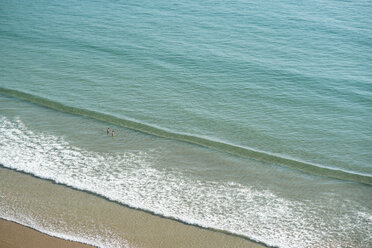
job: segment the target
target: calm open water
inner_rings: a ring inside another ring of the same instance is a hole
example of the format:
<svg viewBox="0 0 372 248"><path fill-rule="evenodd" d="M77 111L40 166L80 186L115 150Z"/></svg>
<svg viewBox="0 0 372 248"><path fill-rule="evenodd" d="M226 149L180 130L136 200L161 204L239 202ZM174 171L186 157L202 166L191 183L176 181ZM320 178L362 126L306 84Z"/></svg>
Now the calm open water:
<svg viewBox="0 0 372 248"><path fill-rule="evenodd" d="M240 235L272 246L287 247L370 247L372 228L372 70L372 4L368 1L271 1L263 3L252 1L115 1L0 1L0 163L5 167L16 169L72 187L93 192L123 204L189 223ZM113 139L105 135L106 127L115 129L117 136ZM14 219L4 204L0 217Z"/></svg>

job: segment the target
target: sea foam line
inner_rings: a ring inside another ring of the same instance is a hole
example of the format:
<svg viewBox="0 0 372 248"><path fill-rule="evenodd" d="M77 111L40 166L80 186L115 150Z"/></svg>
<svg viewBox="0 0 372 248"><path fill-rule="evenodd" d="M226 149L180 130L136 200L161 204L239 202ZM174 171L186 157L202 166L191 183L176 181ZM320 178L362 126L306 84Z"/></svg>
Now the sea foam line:
<svg viewBox="0 0 372 248"><path fill-rule="evenodd" d="M25 127L23 123L18 119L12 122L2 117L0 128L3 135L0 140L5 145L1 151L0 161L4 166L64 185L88 192L92 192L112 201L120 203L132 208L139 209L158 215L177 220L190 224L239 235L260 242L260 237L250 237L245 233L240 231L244 229L244 222L230 225L221 225L221 215L211 213L220 211L214 202L219 202L229 207L233 200L226 200L225 188L213 182L206 186L203 182L193 182L200 185L194 187L187 183L188 179L179 174L165 174L151 167L146 153L127 153L116 156L94 153L71 146L64 139L42 133L36 134ZM234 198L240 197L244 200L253 201L253 196L249 189L241 188L242 192L233 192ZM231 221L239 220L241 216L234 216L234 210L230 209L224 218L230 215ZM202 205L194 205L203 201L203 199L213 199ZM265 197L272 197L271 193L267 192ZM205 213L209 213L211 215L206 219ZM184 184L184 188L180 188L180 182ZM258 195L266 194L254 192ZM184 206L191 205L191 209ZM237 184L233 187L242 187ZM125 182L124 186L121 182Z"/></svg>
<svg viewBox="0 0 372 248"><path fill-rule="evenodd" d="M325 234L329 235L334 227L325 222L321 216L328 213L327 203L311 204L282 198L265 189L259 190L233 182L216 182L205 179L195 179L175 170L165 171L154 168L152 164L155 158L151 153L144 151L135 151L112 154L88 151L71 145L62 138L43 133L35 133L30 130L18 119L12 121L3 116L0 125L0 141L3 145L0 150L0 163L9 168L21 171L74 188L96 194L129 207L134 208L187 223L244 237L264 243L270 246L289 247L303 247L322 246ZM339 238L347 237L346 232L352 230L355 220L360 221L361 217L348 214L333 219L348 228L339 231ZM323 225L323 231L316 228L319 224ZM335 237L330 236L331 241ZM318 207L323 206L324 210Z"/></svg>
<svg viewBox="0 0 372 248"><path fill-rule="evenodd" d="M41 97L15 90L3 88L0 87L0 93L2 93L14 97L23 99L30 102L56 110L77 115L84 116L138 131L160 137L168 138L199 145L220 151L226 152L231 154L254 159L272 164L276 164L286 167L292 168L316 175L324 176L361 183L372 185L372 176L367 174L362 174L323 165L316 164L277 154L261 151L253 148L240 146L226 142L219 141L203 137L195 136L190 134L178 133L148 124L139 122L136 120L124 119L90 110L83 109L69 106Z"/></svg>
<svg viewBox="0 0 372 248"><path fill-rule="evenodd" d="M185 223L211 229L218 230L232 234L234 233L221 229L199 219L187 214L185 209L181 210L178 216L164 208L169 205L169 199L178 200L170 195L156 199L151 198L160 193L169 193L170 187L177 188L179 183L179 177L162 173L148 165L147 155L143 152L130 152L118 155L91 152L72 146L62 138L42 133L36 134L30 130L18 119L11 121L2 116L0 126L0 132L4 135L0 136L0 143L4 145L0 151L0 162L4 167L28 174L79 190L92 193L111 201L119 203L131 208L137 209ZM166 185L157 187L156 183L167 181ZM127 182L125 188L120 186L123 181ZM159 192L159 188L164 188L165 192ZM119 172L120 168L124 168L128 168ZM151 197L150 192L156 192ZM181 191L178 195L184 195ZM43 229L36 226L35 229ZM130 191L134 188L136 192ZM247 238L244 234L242 237Z"/></svg>

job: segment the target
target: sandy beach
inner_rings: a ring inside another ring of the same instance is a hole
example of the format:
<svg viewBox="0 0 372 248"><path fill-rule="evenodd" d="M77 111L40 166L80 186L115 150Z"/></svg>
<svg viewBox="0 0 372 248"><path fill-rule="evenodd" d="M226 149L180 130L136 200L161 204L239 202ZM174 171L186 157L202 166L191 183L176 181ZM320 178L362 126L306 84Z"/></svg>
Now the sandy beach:
<svg viewBox="0 0 372 248"><path fill-rule="evenodd" d="M256 248L264 246L240 237L202 228L134 209L106 200L98 196L53 183L47 180L42 180L26 174L7 169L0 168L1 181L0 186L3 192L2 204L8 206L3 210L11 212L15 208L15 204L19 203L23 205L15 215L24 216L28 213L33 212L35 221L47 226L53 225L54 232L65 233L71 237L77 237L81 240L102 247L138 247L149 248L198 247L202 248L229 247ZM30 228L11 222L0 219L0 248L37 247L93 247L88 245L55 238ZM98 242L93 237L99 236ZM48 232L47 227L42 228Z"/></svg>
<svg viewBox="0 0 372 248"><path fill-rule="evenodd" d="M92 246L76 242L69 241L50 236L46 234L42 233L30 228L20 225L16 223L0 219L0 248L26 248L30 247L47 248L53 247L58 248L83 248L94 247Z"/></svg>
<svg viewBox="0 0 372 248"><path fill-rule="evenodd" d="M51 236L35 230L31 228L9 221L0 218L0 248L30 248L34 247L43 248L48 248L52 247L57 248L83 248L96 247L90 245L71 241L58 238ZM262 246L251 243L248 247L257 248ZM215 242L211 242L218 247L226 247L223 243L222 246L218 246ZM179 243L180 247L184 247L185 243ZM159 247L157 243L152 247ZM167 240L164 240L164 243L167 243ZM145 246L150 248L151 246Z"/></svg>

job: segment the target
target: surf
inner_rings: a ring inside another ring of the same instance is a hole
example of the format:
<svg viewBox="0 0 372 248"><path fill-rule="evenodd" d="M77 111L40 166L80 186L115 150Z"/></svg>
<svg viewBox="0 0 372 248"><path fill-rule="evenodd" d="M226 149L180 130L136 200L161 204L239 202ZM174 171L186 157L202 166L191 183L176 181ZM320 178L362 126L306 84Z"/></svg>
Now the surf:
<svg viewBox="0 0 372 248"><path fill-rule="evenodd" d="M112 124L116 125L136 131L164 138L185 142L196 145L242 157L257 160L266 163L273 164L298 170L315 175L322 176L372 185L372 176L368 174L360 174L353 172L318 164L311 163L293 158L258 150L251 148L214 140L189 134L173 132L169 130L149 124L140 122L136 120L126 119L90 110L68 106L58 102L45 98L16 90L0 87L0 93L36 104L45 107L58 111L90 118Z"/></svg>

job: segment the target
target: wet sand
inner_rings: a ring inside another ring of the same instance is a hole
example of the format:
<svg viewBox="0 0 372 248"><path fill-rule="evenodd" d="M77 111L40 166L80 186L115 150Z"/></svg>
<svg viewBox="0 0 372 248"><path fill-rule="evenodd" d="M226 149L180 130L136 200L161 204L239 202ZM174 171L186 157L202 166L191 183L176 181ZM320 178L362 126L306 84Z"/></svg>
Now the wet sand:
<svg viewBox="0 0 372 248"><path fill-rule="evenodd" d="M76 242L69 241L50 236L27 227L20 225L16 223L0 219L0 248L26 248L30 247L47 248L53 247L58 248L88 248L93 246L88 245Z"/></svg>
<svg viewBox="0 0 372 248"><path fill-rule="evenodd" d="M264 247L262 245L240 237L198 227L131 208L122 205L102 198L96 195L81 191L57 184L22 173L0 167L0 192L2 197L0 206L5 212L9 211L10 215L21 216L31 216L32 222L47 226L42 229L48 230L48 226L52 226L55 232L64 233L72 237L78 237L78 240L103 247L167 248L184 247L217 248L215 247L253 248ZM48 236L32 229L7 221L1 221L0 234L0 248L7 247L91 247L81 244L63 240ZM17 222L23 223L21 219ZM34 224L26 224L32 226Z"/></svg>

